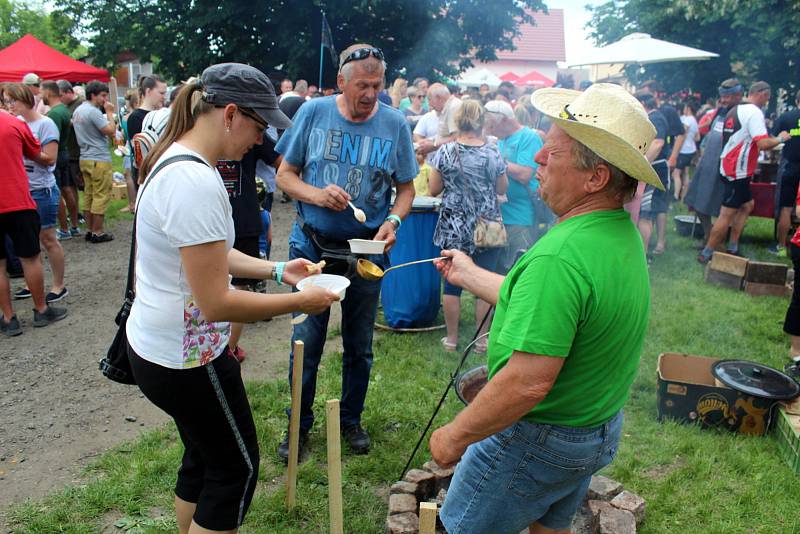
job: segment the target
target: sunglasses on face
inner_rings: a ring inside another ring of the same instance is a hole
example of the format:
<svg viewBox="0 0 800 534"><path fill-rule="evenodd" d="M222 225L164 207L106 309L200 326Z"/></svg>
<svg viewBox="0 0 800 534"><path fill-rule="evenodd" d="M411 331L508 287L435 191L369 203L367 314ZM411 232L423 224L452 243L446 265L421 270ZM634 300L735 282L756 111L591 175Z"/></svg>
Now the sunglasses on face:
<svg viewBox="0 0 800 534"><path fill-rule="evenodd" d="M366 59L370 56L374 57L380 61L384 61L384 56L382 51L377 48L360 48L355 50L342 60L340 64L340 69L345 65L350 62L358 60Z"/></svg>
<svg viewBox="0 0 800 534"><path fill-rule="evenodd" d="M238 111L244 116L252 120L257 124L260 129L266 130L268 126L259 116L254 113L249 111L242 108L238 108Z"/></svg>

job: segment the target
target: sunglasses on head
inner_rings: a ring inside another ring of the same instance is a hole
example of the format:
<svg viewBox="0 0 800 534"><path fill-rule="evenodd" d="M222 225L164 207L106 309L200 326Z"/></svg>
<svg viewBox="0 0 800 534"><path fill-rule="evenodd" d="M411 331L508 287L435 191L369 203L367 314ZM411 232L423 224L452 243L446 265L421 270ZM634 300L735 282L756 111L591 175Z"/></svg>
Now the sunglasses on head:
<svg viewBox="0 0 800 534"><path fill-rule="evenodd" d="M374 57L380 61L384 60L383 52L380 49L372 47L368 47L366 48L360 48L355 50L342 60L340 64L340 69L349 62L366 59L370 56Z"/></svg>

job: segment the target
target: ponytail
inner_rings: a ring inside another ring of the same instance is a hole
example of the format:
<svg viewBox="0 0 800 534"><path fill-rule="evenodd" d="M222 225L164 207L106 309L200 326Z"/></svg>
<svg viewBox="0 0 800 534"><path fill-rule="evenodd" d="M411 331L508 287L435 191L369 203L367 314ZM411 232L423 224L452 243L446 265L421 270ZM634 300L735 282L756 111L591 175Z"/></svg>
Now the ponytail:
<svg viewBox="0 0 800 534"><path fill-rule="evenodd" d="M173 104L169 120L166 129L157 142L149 152L142 163L140 171L140 180L144 180L156 162L171 145L193 128L197 117L214 109L213 105L206 102L202 99L202 88L198 79L195 83L188 83L181 88Z"/></svg>

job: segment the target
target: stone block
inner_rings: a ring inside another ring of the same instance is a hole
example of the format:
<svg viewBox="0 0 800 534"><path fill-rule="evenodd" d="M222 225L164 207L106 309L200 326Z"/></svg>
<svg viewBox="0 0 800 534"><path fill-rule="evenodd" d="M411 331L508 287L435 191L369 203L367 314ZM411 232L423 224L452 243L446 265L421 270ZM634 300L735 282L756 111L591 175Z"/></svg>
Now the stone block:
<svg viewBox="0 0 800 534"><path fill-rule="evenodd" d="M599 513L598 530L598 534L636 534L636 521L633 514L629 511L623 510L609 506L609 508L605 508Z"/></svg>
<svg viewBox="0 0 800 534"><path fill-rule="evenodd" d="M610 501L611 505L619 509L631 512L634 516L637 524L639 524L644 520L645 514L645 502L643 498L629 491L623 491Z"/></svg>
<svg viewBox="0 0 800 534"><path fill-rule="evenodd" d="M418 534L419 528L419 519L417 514L413 512L409 512L400 514L391 515L387 518L386 527L387 534Z"/></svg>
<svg viewBox="0 0 800 534"><path fill-rule="evenodd" d="M390 488L390 494L416 494L417 490L417 484L409 482L404 481L400 481L393 484Z"/></svg>
<svg viewBox="0 0 800 534"><path fill-rule="evenodd" d="M429 471L435 475L435 487L434 492L437 492L443 489L448 489L454 472L454 468L448 468L446 469L439 466L432 460L427 462L423 465L423 469Z"/></svg>
<svg viewBox="0 0 800 534"><path fill-rule="evenodd" d="M408 512L416 512L417 508L417 500L415 496L411 494L392 494L389 498L389 514L391 515L402 514Z"/></svg>
<svg viewBox="0 0 800 534"><path fill-rule="evenodd" d="M431 501L434 502L440 507L444 504L446 498L447 492L447 490L443 489L441 489L436 496L437 497Z"/></svg>
<svg viewBox="0 0 800 534"><path fill-rule="evenodd" d="M404 481L417 484L417 491L415 494L417 498L420 502L426 501L431 498L435 494L436 478L434 474L429 471L420 469L410 469L404 478Z"/></svg>
<svg viewBox="0 0 800 534"><path fill-rule="evenodd" d="M619 483L604 476L593 476L588 489L587 496L589 500L610 501L623 490L623 486Z"/></svg>

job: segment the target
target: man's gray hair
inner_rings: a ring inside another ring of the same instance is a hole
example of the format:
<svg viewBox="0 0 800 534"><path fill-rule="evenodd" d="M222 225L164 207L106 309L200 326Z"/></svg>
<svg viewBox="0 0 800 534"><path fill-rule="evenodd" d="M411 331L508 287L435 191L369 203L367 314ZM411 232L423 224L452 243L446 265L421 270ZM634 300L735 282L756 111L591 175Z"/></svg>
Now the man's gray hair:
<svg viewBox="0 0 800 534"><path fill-rule="evenodd" d="M449 97L451 94L449 90L446 85L439 83L434 83L428 90L428 94L429 98L432 97Z"/></svg>
<svg viewBox="0 0 800 534"><path fill-rule="evenodd" d="M630 201L635 194L639 182L614 165L608 162L598 155L585 145L581 143L573 138L572 153L575 167L582 171L592 171L600 164L604 164L609 168L610 174L610 178L606 190L624 203Z"/></svg>
<svg viewBox="0 0 800 534"><path fill-rule="evenodd" d="M344 78L346 84L352 76L353 64L357 61L363 70L371 74L381 72L385 74L387 67L385 60L378 60L371 55L361 60L352 61L340 67L339 72ZM349 46L345 50L341 52L339 58L340 64L354 51L360 48L373 48L372 45L362 43Z"/></svg>
<svg viewBox="0 0 800 534"><path fill-rule="evenodd" d="M300 79L295 83L294 90L296 92L304 94L308 91L308 83L306 80Z"/></svg>

